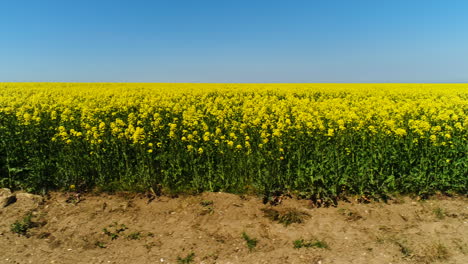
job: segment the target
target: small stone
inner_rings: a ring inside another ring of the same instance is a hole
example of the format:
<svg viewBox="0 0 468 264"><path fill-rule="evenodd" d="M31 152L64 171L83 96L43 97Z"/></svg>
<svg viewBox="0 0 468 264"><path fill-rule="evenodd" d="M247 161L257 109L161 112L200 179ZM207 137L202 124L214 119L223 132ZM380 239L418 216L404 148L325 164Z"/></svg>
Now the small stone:
<svg viewBox="0 0 468 264"><path fill-rule="evenodd" d="M29 200L30 200L36 203L41 203L43 202L43 198L42 196L28 193L17 193L16 195L19 201L20 199Z"/></svg>
<svg viewBox="0 0 468 264"><path fill-rule="evenodd" d="M6 196L10 196L12 194L10 189L6 188L0 188L0 197Z"/></svg>
<svg viewBox="0 0 468 264"><path fill-rule="evenodd" d="M0 191L0 208L6 207L7 206L15 202L16 202L16 197L11 193L10 189L6 188L1 188Z"/></svg>
<svg viewBox="0 0 468 264"><path fill-rule="evenodd" d="M40 204L42 204L44 200L42 196L28 193L17 193L16 195L18 205L19 204L26 209L26 208L30 210L37 208Z"/></svg>

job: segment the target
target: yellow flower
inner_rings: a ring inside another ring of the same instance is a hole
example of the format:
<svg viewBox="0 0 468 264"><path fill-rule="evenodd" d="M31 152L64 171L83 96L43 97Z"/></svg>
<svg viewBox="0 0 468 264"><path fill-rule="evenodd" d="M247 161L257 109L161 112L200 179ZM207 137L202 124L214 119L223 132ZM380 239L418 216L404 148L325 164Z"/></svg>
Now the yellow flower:
<svg viewBox="0 0 468 264"><path fill-rule="evenodd" d="M145 138L144 130L145 129L141 127L137 127L136 126L135 131L132 136L133 142L133 143L137 143L141 141Z"/></svg>
<svg viewBox="0 0 468 264"><path fill-rule="evenodd" d="M395 130L395 134L399 136L406 136L407 134L406 130L401 128L399 128Z"/></svg>
<svg viewBox="0 0 468 264"><path fill-rule="evenodd" d="M100 122L99 126L99 130L104 130L106 126L107 125L103 122Z"/></svg>

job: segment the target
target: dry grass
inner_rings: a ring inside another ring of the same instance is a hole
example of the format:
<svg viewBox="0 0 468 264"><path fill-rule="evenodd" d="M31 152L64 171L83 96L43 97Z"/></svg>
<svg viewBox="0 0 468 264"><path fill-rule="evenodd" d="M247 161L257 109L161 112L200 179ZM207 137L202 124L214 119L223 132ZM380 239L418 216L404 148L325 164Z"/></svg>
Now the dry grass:
<svg viewBox="0 0 468 264"><path fill-rule="evenodd" d="M294 223L298 223L299 224L304 222L305 220L309 215L308 213L299 210L294 208L286 208L281 210L277 210L272 208L266 208L261 210L263 211L265 216L273 221L276 221L284 225L284 226L288 226Z"/></svg>

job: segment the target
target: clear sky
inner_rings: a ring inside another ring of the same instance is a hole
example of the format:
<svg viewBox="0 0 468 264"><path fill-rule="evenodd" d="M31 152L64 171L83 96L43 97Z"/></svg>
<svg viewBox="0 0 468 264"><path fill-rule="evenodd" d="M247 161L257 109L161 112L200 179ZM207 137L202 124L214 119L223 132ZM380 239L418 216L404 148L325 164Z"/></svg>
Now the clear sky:
<svg viewBox="0 0 468 264"><path fill-rule="evenodd" d="M468 82L468 0L310 0L306 1L284 0L121 0L0 0L0 81L140 82Z"/></svg>

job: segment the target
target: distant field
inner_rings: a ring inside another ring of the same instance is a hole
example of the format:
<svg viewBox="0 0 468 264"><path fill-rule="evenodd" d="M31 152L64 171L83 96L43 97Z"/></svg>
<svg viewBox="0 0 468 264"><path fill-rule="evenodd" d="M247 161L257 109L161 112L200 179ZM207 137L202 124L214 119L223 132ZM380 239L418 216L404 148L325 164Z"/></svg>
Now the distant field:
<svg viewBox="0 0 468 264"><path fill-rule="evenodd" d="M382 196L393 193L431 194L437 191L467 193L468 151L468 84L137 84L13 83L0 83L0 187L21 188L35 192L57 189L148 190L167 192L197 192L204 191L251 192L269 195L279 192L292 192L314 199L335 199L341 195Z"/></svg>

